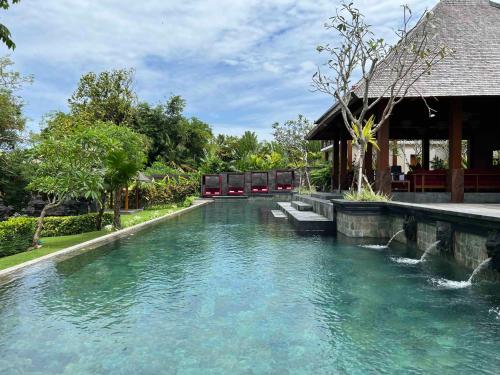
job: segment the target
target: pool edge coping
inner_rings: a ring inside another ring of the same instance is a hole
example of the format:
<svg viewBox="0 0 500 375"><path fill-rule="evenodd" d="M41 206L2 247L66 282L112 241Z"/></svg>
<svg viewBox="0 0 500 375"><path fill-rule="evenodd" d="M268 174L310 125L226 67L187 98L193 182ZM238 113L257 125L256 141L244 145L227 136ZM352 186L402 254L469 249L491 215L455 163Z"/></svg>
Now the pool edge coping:
<svg viewBox="0 0 500 375"><path fill-rule="evenodd" d="M196 201L190 206L182 209L142 223L107 234L54 252L7 268L0 271L0 285L6 280L2 280L2 279L31 266L44 262L53 258L56 259L65 255L68 255L78 251L89 250L93 250L127 235L133 234L162 221L174 218L213 202L213 200L201 199Z"/></svg>

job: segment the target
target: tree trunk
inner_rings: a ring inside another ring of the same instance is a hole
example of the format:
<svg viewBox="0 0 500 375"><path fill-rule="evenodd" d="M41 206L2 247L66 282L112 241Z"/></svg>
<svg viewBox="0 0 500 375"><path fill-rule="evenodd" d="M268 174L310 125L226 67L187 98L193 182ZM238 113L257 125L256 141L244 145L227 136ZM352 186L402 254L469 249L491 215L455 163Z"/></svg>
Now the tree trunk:
<svg viewBox="0 0 500 375"><path fill-rule="evenodd" d="M107 194L104 190L101 194L100 206L99 209L96 219L96 230L100 231L102 229L102 225L103 215L104 214L107 197Z"/></svg>
<svg viewBox="0 0 500 375"><path fill-rule="evenodd" d="M113 227L116 229L121 229L121 218L120 214L121 204L121 188L117 188L115 191L114 198L114 214Z"/></svg>
<svg viewBox="0 0 500 375"><path fill-rule="evenodd" d="M32 242L32 246L35 250L36 249L41 247L39 243L41 234L43 227L43 222L45 215L46 217L47 210L57 207L61 202L57 202L59 203L49 203L44 206L37 220L37 224L36 228Z"/></svg>
<svg viewBox="0 0 500 375"><path fill-rule="evenodd" d="M363 179L364 175L363 167L364 165L365 150L365 146L364 144L360 144L358 145L359 149L359 153L358 168L357 184L358 184L357 188L358 194L360 194L362 190Z"/></svg>

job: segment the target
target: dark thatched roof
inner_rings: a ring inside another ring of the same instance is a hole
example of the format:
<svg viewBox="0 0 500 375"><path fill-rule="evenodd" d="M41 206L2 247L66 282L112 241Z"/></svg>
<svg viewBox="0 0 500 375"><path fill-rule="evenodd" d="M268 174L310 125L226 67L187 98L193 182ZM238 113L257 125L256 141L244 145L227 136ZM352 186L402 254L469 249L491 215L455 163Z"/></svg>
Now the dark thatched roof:
<svg viewBox="0 0 500 375"><path fill-rule="evenodd" d="M489 0L441 0L432 11L434 15L433 20L435 36L434 41L437 45L448 47L453 51L452 55L447 57L433 67L431 74L422 76L415 85L415 89L408 93L407 97L453 97L476 96L500 96L500 4ZM370 91L370 97L376 98L383 94L385 87L383 77L387 75L382 71L378 79L373 82ZM334 105L315 122L320 125L336 115L340 109L338 105ZM316 133L317 129L313 129L310 136Z"/></svg>

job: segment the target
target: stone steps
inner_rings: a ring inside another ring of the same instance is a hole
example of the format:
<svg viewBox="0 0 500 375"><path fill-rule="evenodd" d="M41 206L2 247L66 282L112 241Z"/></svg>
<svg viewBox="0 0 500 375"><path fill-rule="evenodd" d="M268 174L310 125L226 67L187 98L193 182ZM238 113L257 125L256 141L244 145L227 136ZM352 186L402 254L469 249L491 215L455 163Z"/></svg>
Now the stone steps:
<svg viewBox="0 0 500 375"><path fill-rule="evenodd" d="M308 195L295 195L294 198L295 200L303 202L312 206L312 211L323 216L324 216L333 221L334 219L334 209L333 203L329 200L324 199L315 197Z"/></svg>
<svg viewBox="0 0 500 375"><path fill-rule="evenodd" d="M271 210L272 215L276 218L280 218L287 219L287 217L285 213L280 210Z"/></svg>
<svg viewBox="0 0 500 375"><path fill-rule="evenodd" d="M279 208L288 218L296 230L301 231L311 231L328 232L333 231L335 227L333 221L312 211L300 211L294 208L290 202L277 202Z"/></svg>
<svg viewBox="0 0 500 375"><path fill-rule="evenodd" d="M292 201L291 206L297 210L300 211L311 211L313 210L313 206L310 204L300 201Z"/></svg>

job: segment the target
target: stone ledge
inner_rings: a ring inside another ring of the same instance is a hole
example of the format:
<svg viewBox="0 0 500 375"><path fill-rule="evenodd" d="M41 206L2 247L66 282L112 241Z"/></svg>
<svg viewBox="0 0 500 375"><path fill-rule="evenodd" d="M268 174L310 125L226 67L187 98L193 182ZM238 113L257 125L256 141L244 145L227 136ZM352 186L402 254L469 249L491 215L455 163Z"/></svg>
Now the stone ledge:
<svg viewBox="0 0 500 375"><path fill-rule="evenodd" d="M213 200L198 200L193 203L193 205L180 210L124 229L72 246L20 264L10 267L0 271L0 284L4 281L2 278L9 276L28 267L50 260L60 260L69 258L81 252L98 248L108 243L113 242L118 239L140 231L150 226L179 216L195 209L213 202Z"/></svg>

